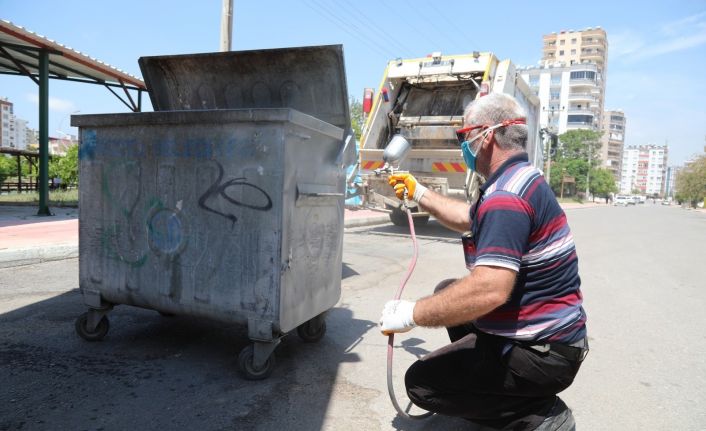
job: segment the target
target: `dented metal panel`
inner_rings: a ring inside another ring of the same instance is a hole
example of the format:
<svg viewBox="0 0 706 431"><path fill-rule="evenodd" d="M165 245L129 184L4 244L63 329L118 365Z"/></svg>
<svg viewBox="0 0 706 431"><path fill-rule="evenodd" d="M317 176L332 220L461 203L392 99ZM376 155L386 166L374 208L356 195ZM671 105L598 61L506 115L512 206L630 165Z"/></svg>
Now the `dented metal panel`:
<svg viewBox="0 0 706 431"><path fill-rule="evenodd" d="M252 339L268 341L332 307L340 297L345 171L339 164L343 143L343 129L291 109L242 109L73 116L71 124L80 128L80 170L81 176L79 220L80 288L96 303L127 304L173 313L202 316L228 322L247 322Z"/></svg>

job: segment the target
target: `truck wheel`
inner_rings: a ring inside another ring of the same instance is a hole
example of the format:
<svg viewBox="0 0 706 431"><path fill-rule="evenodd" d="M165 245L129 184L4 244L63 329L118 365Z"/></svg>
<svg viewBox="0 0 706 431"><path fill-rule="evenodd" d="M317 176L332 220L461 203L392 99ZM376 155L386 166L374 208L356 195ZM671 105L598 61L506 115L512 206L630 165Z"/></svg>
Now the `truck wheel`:
<svg viewBox="0 0 706 431"><path fill-rule="evenodd" d="M430 216L425 216L421 217L414 217L413 219L415 226L422 226L427 224L430 218Z"/></svg>
<svg viewBox="0 0 706 431"><path fill-rule="evenodd" d="M88 330L87 326L88 316L88 312L78 317L75 323L75 330L80 337L87 341L99 341L103 339L109 330L109 322L107 317L103 316L94 330Z"/></svg>
<svg viewBox="0 0 706 431"><path fill-rule="evenodd" d="M408 218L406 212L398 209L393 209L389 216L392 223L397 226L408 226ZM415 226L422 226L428 223L430 216L426 216L418 217L413 217L413 221Z"/></svg>
<svg viewBox="0 0 706 431"><path fill-rule="evenodd" d="M408 221L406 213L398 209L393 209L389 216L392 223L397 226L408 226Z"/></svg>
<svg viewBox="0 0 706 431"><path fill-rule="evenodd" d="M254 347L252 344L245 347L240 353L238 357L238 365L239 369L245 378L249 380L262 380L268 378L272 373L274 369L275 363L274 355L270 355L264 365L260 368L255 368L253 363L254 359Z"/></svg>
<svg viewBox="0 0 706 431"><path fill-rule="evenodd" d="M326 323L323 315L319 315L305 322L297 327L297 334L304 342L311 343L318 342L326 334Z"/></svg>

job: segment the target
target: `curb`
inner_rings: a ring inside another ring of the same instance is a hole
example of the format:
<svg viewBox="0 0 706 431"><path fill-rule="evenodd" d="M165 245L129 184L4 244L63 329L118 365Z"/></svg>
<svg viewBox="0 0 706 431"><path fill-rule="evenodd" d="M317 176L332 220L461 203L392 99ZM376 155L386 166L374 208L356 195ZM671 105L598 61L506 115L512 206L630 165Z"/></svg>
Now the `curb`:
<svg viewBox="0 0 706 431"><path fill-rule="evenodd" d="M390 223L389 216L385 214L380 216L373 217L359 218L350 219L344 221L344 228L352 228L383 224Z"/></svg>
<svg viewBox="0 0 706 431"><path fill-rule="evenodd" d="M65 245L56 245L41 247L35 247L22 249L4 250L0 250L0 268L7 268L35 264L44 262L74 258L78 257L78 244L67 244Z"/></svg>

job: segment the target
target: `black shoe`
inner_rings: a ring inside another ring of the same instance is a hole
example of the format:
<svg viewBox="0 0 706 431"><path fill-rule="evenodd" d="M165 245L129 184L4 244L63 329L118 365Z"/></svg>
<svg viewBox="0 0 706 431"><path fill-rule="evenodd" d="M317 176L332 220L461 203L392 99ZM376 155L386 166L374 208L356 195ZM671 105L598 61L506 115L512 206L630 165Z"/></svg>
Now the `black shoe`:
<svg viewBox="0 0 706 431"><path fill-rule="evenodd" d="M571 412L567 405L558 396L550 412L541 424L534 431L575 431L575 421Z"/></svg>

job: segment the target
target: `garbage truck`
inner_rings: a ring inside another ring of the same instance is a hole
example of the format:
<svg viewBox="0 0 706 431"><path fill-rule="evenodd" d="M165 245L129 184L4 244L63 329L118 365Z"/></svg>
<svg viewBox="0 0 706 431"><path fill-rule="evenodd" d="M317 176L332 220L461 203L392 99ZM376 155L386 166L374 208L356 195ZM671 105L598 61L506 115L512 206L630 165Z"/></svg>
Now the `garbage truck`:
<svg viewBox="0 0 706 431"><path fill-rule="evenodd" d="M379 173L384 164L383 155L385 148L393 136L400 134L410 142L411 150L398 168L410 172L425 186L444 195L454 196L472 201L476 199L478 187L482 179L477 173L467 170L455 133L463 124L463 110L468 103L491 92L505 93L514 96L527 112L528 139L527 150L531 162L541 170L543 160L539 123L539 99L517 72L516 68L510 60L500 60L492 53L473 52L461 55L443 55L436 53L424 58L398 59L388 63L379 88L370 104L364 105L365 121L360 140L361 193L363 205L388 211L393 224L402 225L407 223L407 217L387 180L387 176ZM414 202L410 202L415 224L428 222L429 214L420 209Z"/></svg>

